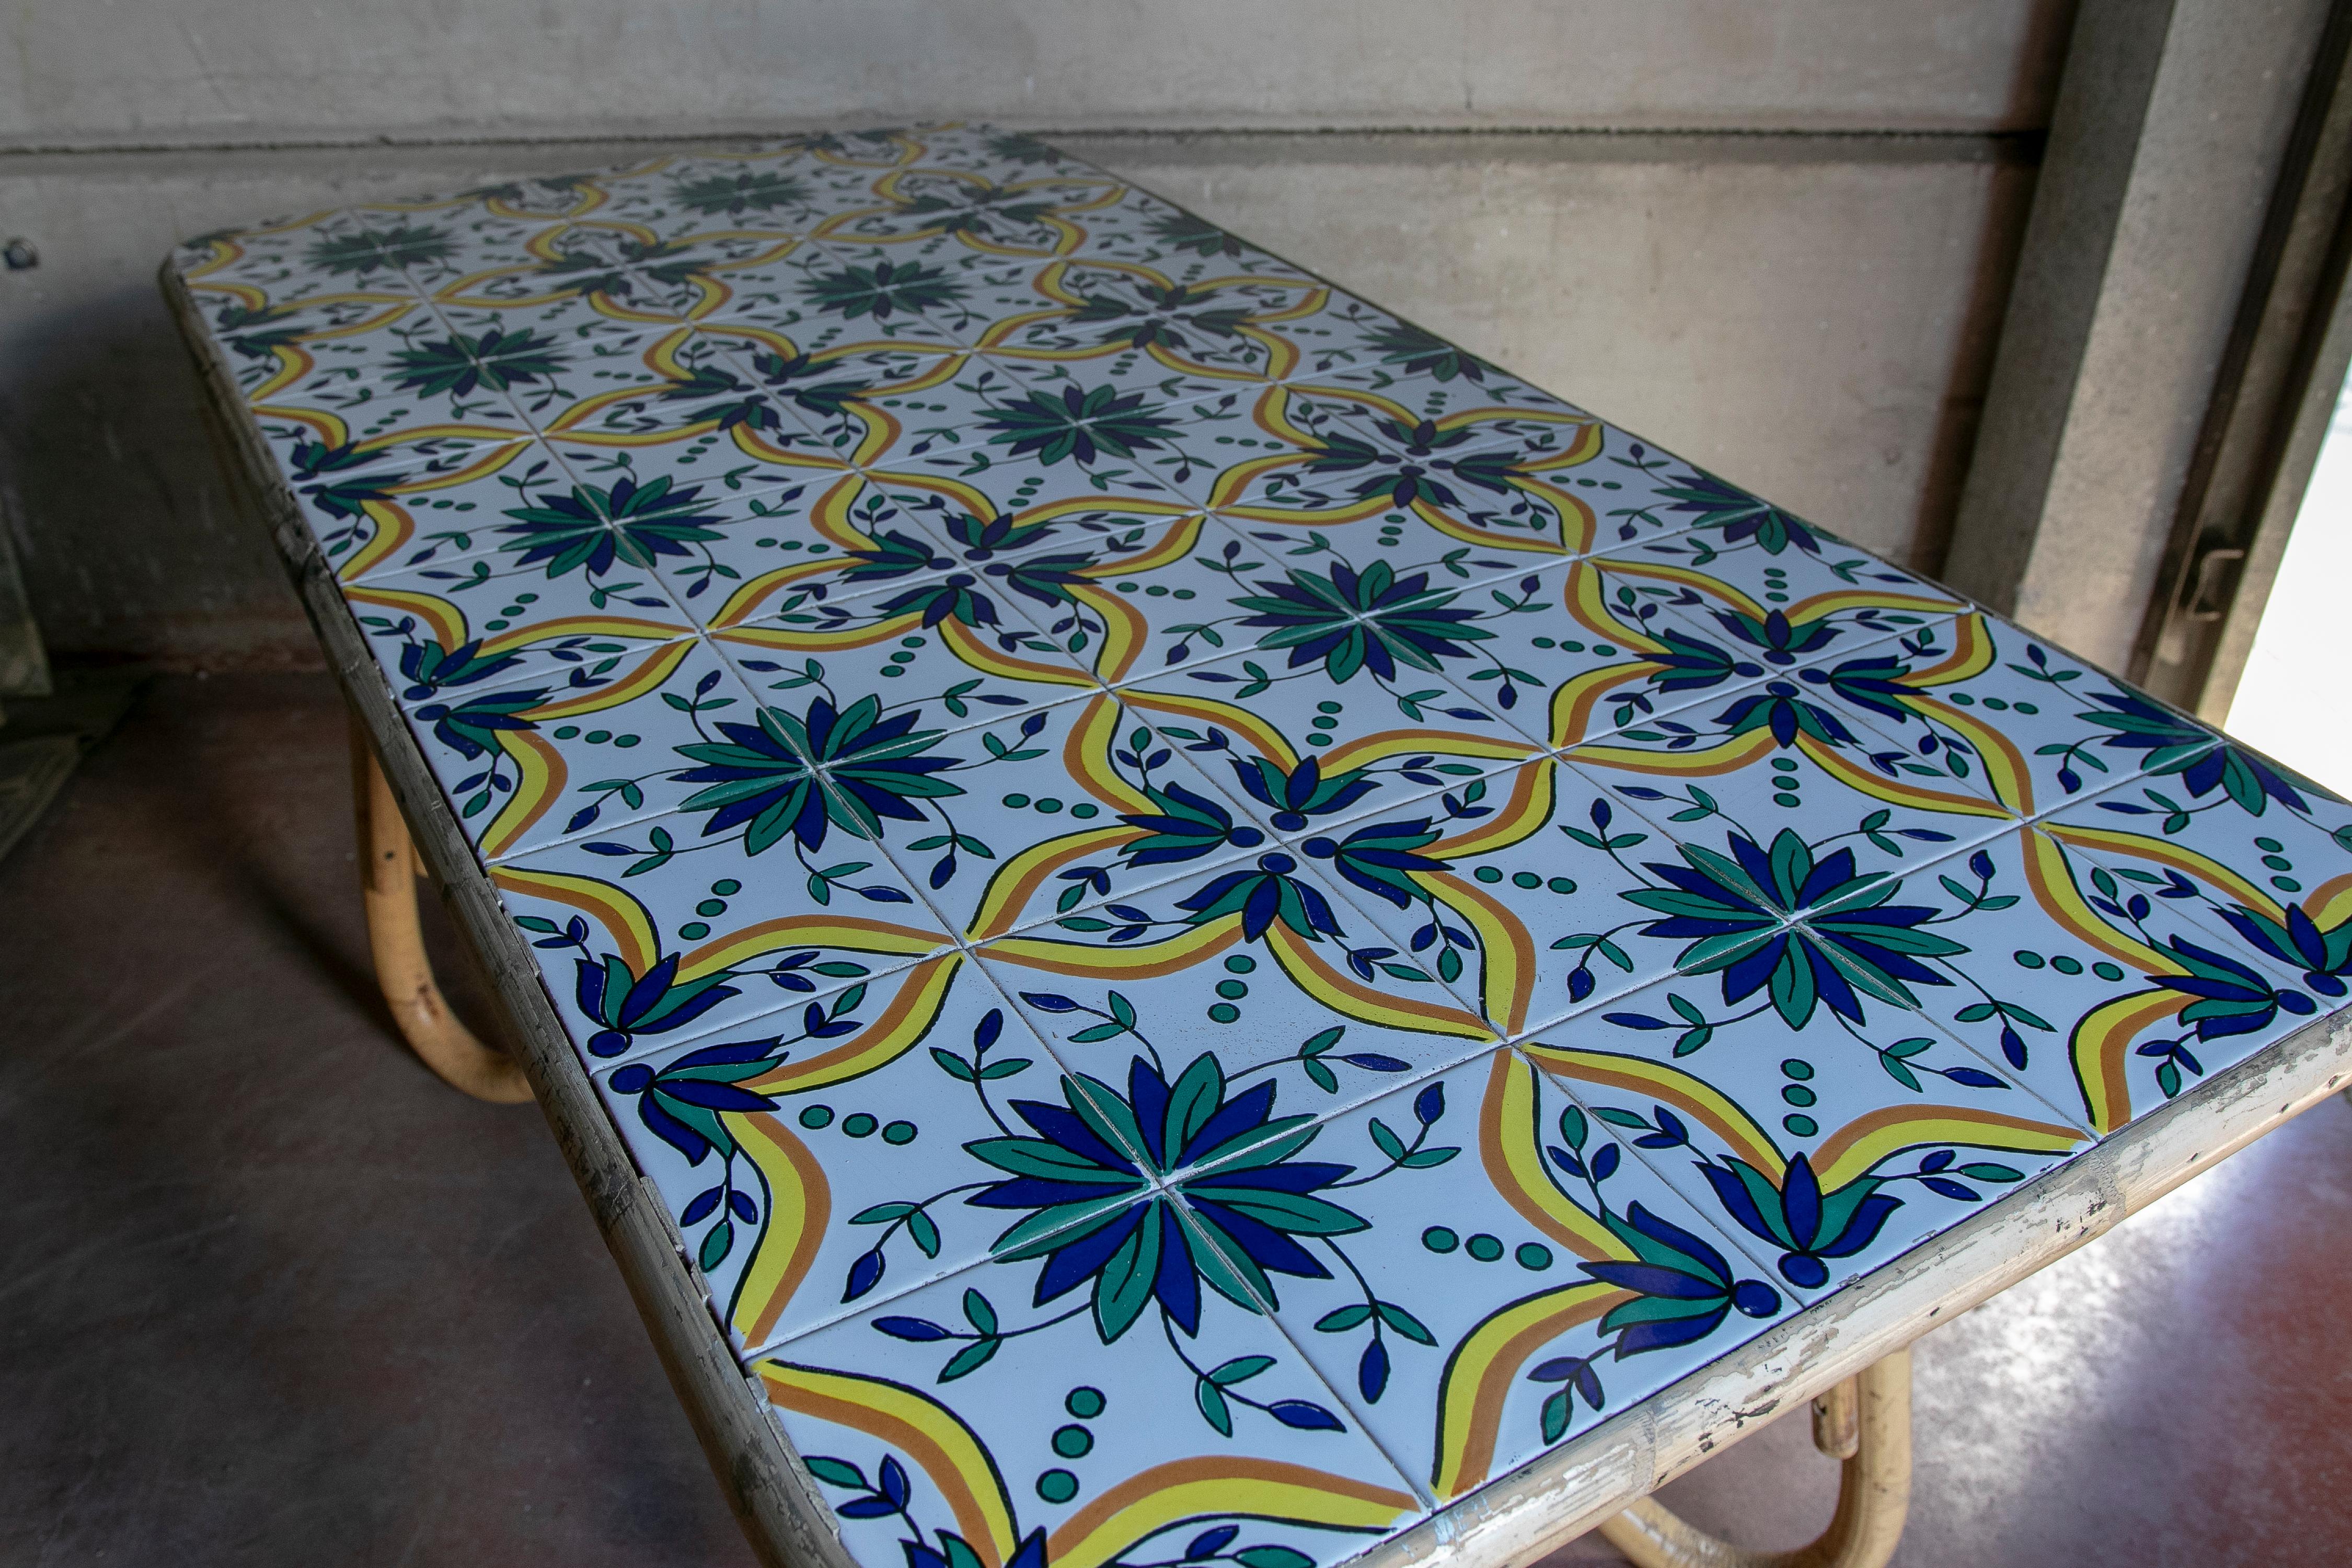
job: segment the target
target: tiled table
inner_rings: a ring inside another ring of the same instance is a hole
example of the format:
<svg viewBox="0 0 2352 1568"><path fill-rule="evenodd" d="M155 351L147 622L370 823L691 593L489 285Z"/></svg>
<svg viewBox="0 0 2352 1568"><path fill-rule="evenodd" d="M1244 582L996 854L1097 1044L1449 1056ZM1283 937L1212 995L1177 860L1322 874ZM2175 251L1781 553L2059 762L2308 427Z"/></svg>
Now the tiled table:
<svg viewBox="0 0 2352 1568"><path fill-rule="evenodd" d="M2030 635L1197 218L1026 137L957 127L821 136L302 217L190 241L163 276L391 788L375 813L379 903L410 896L393 797L498 983L522 1058L747 1528L770 1559L840 1568L1522 1562L2079 1242L2336 1085L2352 939L2352 809ZM477 1089L526 1091L487 1054Z"/></svg>

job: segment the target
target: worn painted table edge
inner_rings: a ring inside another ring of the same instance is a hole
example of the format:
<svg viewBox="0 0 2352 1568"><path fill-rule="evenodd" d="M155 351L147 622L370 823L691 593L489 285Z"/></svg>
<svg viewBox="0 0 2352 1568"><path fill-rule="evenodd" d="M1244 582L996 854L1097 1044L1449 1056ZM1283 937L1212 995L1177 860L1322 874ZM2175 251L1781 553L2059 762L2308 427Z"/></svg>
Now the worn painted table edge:
<svg viewBox="0 0 2352 1568"><path fill-rule="evenodd" d="M2352 1009L2319 1018L2108 1137L2061 1167L1628 1410L1348 1560L1348 1568L1520 1568L1560 1547L1760 1426L2082 1246L2199 1173L2352 1081ZM562 1025L520 933L507 916L399 712L384 678L255 423L228 416L244 400L190 290L168 258L159 271L163 293L210 395L205 413L234 483L259 505L334 677L368 733L448 911L481 956L538 1101L588 1204L726 1498L761 1562L798 1568L856 1568L812 1478L732 1351L667 1209L629 1158Z"/></svg>

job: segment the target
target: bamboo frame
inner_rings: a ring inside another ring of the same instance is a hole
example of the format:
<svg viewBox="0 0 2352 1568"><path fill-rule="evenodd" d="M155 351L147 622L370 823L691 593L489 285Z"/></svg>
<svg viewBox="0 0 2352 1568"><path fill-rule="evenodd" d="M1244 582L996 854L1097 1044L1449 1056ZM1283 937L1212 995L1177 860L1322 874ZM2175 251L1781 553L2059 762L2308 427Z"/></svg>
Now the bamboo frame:
<svg viewBox="0 0 2352 1568"><path fill-rule="evenodd" d="M1814 1401L1814 1440L1822 1452L1843 1459L1836 1512L1821 1538L1788 1552L1743 1550L1696 1528L1648 1497L1598 1527L1599 1532L1636 1568L1882 1568L1892 1558L1906 1521L1911 1486L1910 1350L1894 1352Z"/></svg>
<svg viewBox="0 0 2352 1568"><path fill-rule="evenodd" d="M354 716L351 730L355 811L363 897L373 960L381 993L401 1034L416 1056L442 1080L473 1098L494 1103L522 1103L534 1099L530 1085L514 1058L482 1043L453 1013L440 991L422 940L416 895L417 882L428 875L363 724Z"/></svg>

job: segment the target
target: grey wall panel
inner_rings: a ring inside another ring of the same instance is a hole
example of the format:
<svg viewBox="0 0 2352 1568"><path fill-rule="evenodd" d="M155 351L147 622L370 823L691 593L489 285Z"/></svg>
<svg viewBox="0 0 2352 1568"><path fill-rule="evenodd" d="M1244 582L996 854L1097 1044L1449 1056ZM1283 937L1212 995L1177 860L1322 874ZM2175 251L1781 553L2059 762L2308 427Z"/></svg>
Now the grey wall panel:
<svg viewBox="0 0 2352 1568"><path fill-rule="evenodd" d="M2151 0L2100 0L2085 8L2074 48L2081 58L2051 134L2045 198L2035 206L1994 384L1994 406L1948 563L1954 584L2111 669L2128 668L2212 398L2316 44L2333 0L2243 0L2229 5Z"/></svg>
<svg viewBox="0 0 2352 1568"><path fill-rule="evenodd" d="M1073 149L1159 190L1864 543L1933 566L1950 510L2031 174L1981 138L1286 136L1066 138ZM311 639L255 528L236 514L220 482L189 372L152 281L156 262L177 237L277 213L469 184L498 175L594 166L643 150L579 144L0 158L0 223L37 242L41 266L0 278L0 500L53 649L219 667L309 661Z"/></svg>
<svg viewBox="0 0 2352 1568"><path fill-rule="evenodd" d="M334 137L382 132L591 134L697 123L862 122L970 114L1034 126L1534 126L2013 129L2044 124L2069 0L5 0L8 46L0 51L0 142L41 145Z"/></svg>

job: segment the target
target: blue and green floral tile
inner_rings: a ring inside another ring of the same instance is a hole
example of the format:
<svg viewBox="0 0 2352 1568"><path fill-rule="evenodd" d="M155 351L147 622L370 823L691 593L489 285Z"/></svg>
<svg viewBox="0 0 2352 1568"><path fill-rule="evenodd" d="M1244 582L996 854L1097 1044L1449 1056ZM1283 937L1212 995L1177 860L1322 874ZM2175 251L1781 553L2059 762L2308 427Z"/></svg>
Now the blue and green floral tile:
<svg viewBox="0 0 2352 1568"><path fill-rule="evenodd" d="M426 762L448 793L464 830L485 859L512 856L589 830L673 811L698 792L696 749L724 743L723 723L755 724L757 706L739 678L708 642L689 637L625 658L614 679L582 690L550 668L543 679L485 690L457 686L405 710ZM740 826L729 837L740 845Z"/></svg>
<svg viewBox="0 0 2352 1568"><path fill-rule="evenodd" d="M1107 384L1037 388L1017 385L992 365L947 386L927 389L906 406L886 396L875 402L898 425L888 446L862 447L861 463L907 507L916 504L899 492L928 492L981 516L1024 512L1044 506L1105 505L1140 501L1189 510L1198 508L1221 459L1185 421L1185 405L1120 392Z"/></svg>
<svg viewBox="0 0 2352 1568"><path fill-rule="evenodd" d="M1731 889L1698 873L1675 844L1572 770L1542 759L1441 795L1392 799L1383 810L1319 832L1315 822L1287 837L1295 851L1323 871L1418 970L1433 974L1500 1037L1515 1037L1675 973L1710 973L1786 923L1786 914L1744 885Z"/></svg>
<svg viewBox="0 0 2352 1568"><path fill-rule="evenodd" d="M504 389L513 405L583 477L629 464L651 478L671 471L682 480L727 475L735 489L760 489L803 481L811 470L839 467L783 398L726 353L719 343L680 325L633 324L616 332L567 319L584 312L566 304L533 313L544 326L485 321L469 331L462 315L456 334L478 346L496 339L502 348L519 351Z"/></svg>
<svg viewBox="0 0 2352 1568"><path fill-rule="evenodd" d="M1284 1223L1272 1239L1256 1231L1254 1282L1279 1294L1278 1321L1399 1467L1437 1500L1454 1499L1515 1469L1565 1436L1583 1432L1784 1320L1799 1302L1770 1268L1624 1150L1553 1081L1510 1050L1500 1050L1190 1177L1183 1187L1204 1215L1279 1214Z"/></svg>
<svg viewBox="0 0 2352 1568"><path fill-rule="evenodd" d="M901 629L931 631L953 642L974 667L1013 679L1062 688L1085 680L1083 658L1061 652L1016 605L1057 604L1073 570L1135 550L1148 538L1142 520L1074 512L1057 520L988 530L964 513L919 526L863 475L850 469L816 487L772 493L729 504L740 518L721 524L707 545L709 580L725 590L704 602L706 623L733 641L809 652Z"/></svg>
<svg viewBox="0 0 2352 1568"><path fill-rule="evenodd" d="M740 157L705 156L677 159L660 173L660 190L640 218L667 240L707 243L715 240L740 243L764 237L809 236L837 213L853 210L871 200L871 173L831 164L803 151L754 153Z"/></svg>
<svg viewBox="0 0 2352 1568"><path fill-rule="evenodd" d="M966 352L961 341L923 310L922 303L938 298L934 280L925 268L903 267L885 258L856 260L823 246L797 249L786 262L758 274L730 277L727 295L697 321L698 328L747 361L761 352L774 357L794 388L835 386L851 374L835 362L894 353L936 360ZM868 363L859 378L867 386L908 379L908 360ZM879 369L893 368L895 376L885 378Z"/></svg>
<svg viewBox="0 0 2352 1568"><path fill-rule="evenodd" d="M676 816L636 822L502 861L490 873L503 902L530 940L550 995L575 1045L592 1065L613 1064L693 1043L803 1035L817 1006L814 1040L849 1039L850 1034L826 1034L833 1024L927 1019L958 966L929 962L956 952L951 939L882 858L844 832L814 851L794 841L746 856L741 839L707 837L696 817Z"/></svg>
<svg viewBox="0 0 2352 1568"><path fill-rule="evenodd" d="M952 343L868 338L850 330L825 329L817 335L819 347L804 347L800 338L746 321L720 319L704 323L702 331L726 346L739 384L728 390L748 408L755 402L799 422L820 439L821 449L844 463L873 460L878 453L922 441L923 432L963 429L992 411L988 393L1010 394L1013 384L1000 365L992 365ZM766 418L746 412L740 418Z"/></svg>
<svg viewBox="0 0 2352 1568"><path fill-rule="evenodd" d="M1229 1036L1256 987L1282 983L1245 955L1231 955L1215 968L1217 994L1238 1002L1209 1005L1206 1025L1171 1016L1142 1021L1125 994L1114 989L1024 990L1015 993L1022 1009L1071 1075L1061 1087L1065 1099L1107 1129L1102 1135L1157 1180L1178 1181L1188 1168L1213 1169L1268 1142L1292 1138L1298 1129L1371 1100L1466 1055L1460 1043L1401 1030L1368 1031L1335 1023L1302 1038L1235 1046ZM992 960L986 967L1000 985L1023 974L1019 967ZM1170 1120L1171 1099L1196 1118L1187 1131ZM1260 1023L1279 1032L1279 1018Z"/></svg>
<svg viewBox="0 0 2352 1568"><path fill-rule="evenodd" d="M1071 903L1067 912L988 941L974 950L1003 988L1028 1007L1037 1026L1076 1067L1093 1072L1097 1062L1062 1043L1102 1041L1115 1066L1138 1050L1173 1068L1203 1051L1217 1051L1229 1070L1295 1071L1328 1092L1355 1099L1379 1090L1379 1076L1426 1071L1458 1060L1498 1040L1498 1033L1288 847L1270 841L1235 858L1222 845L1171 877L1145 867L1154 880L1132 890L1119 884L1123 867L1097 858L1112 896ZM1152 1008L1148 1018L1136 1012L1136 998Z"/></svg>
<svg viewBox="0 0 2352 1568"><path fill-rule="evenodd" d="M972 172L1006 185L1048 178L1098 180L1104 178L1102 172L1069 156L1041 138L1027 133L962 125L943 124L917 127L908 133L912 161L923 166Z"/></svg>
<svg viewBox="0 0 2352 1568"><path fill-rule="evenodd" d="M323 319L311 330L275 334L265 358L275 373L247 385L247 397L258 413L340 421L348 427L501 434L511 439L529 431L498 387L485 384L478 365L450 346L441 320L427 305L412 298L405 303L373 304L337 324Z"/></svg>
<svg viewBox="0 0 2352 1568"><path fill-rule="evenodd" d="M2143 777L2042 818L2047 836L2065 846L2077 873L2076 914L2110 929L2109 952L2161 992L2140 999L2136 1012L2179 1037L2170 1050L2159 1037L2135 1048L2136 1060L2108 1063L2102 1104L2116 1123L2148 1102L2147 1073L2165 1099L2343 1002L2352 938L2344 846L2352 839L2352 815L2342 803L2233 744L2200 772ZM2189 780L2218 774L2200 809L2170 809L2150 796L2187 807ZM2263 807L2257 816L2237 796ZM2162 998L2188 1005L2160 1009Z"/></svg>
<svg viewBox="0 0 2352 1568"><path fill-rule="evenodd" d="M248 333L267 325L254 317L308 304L328 308L339 302L375 303L375 296L415 295L398 262L399 239L373 240L346 214L315 212L194 237L174 248L171 261L195 291L235 302L248 313L230 316L221 326Z"/></svg>
<svg viewBox="0 0 2352 1568"><path fill-rule="evenodd" d="M478 443L466 438L392 435L334 442L320 439L314 424L268 424L262 429L292 483L305 521L341 581L351 583L481 556L516 564L525 547L507 532L509 509L530 505L532 489L569 479L554 455L538 443L520 440Z"/></svg>
<svg viewBox="0 0 2352 1568"><path fill-rule="evenodd" d="M1727 692L1562 753L1566 761L1619 804L1679 840L1756 868L1772 862L1770 879L1756 886L1793 914L1827 910L1869 897L1877 879L2008 831L2018 818L1977 779L1916 778L1903 765L1911 754L1885 738L1822 714L1797 683L1777 679Z"/></svg>
<svg viewBox="0 0 2352 1568"><path fill-rule="evenodd" d="M1311 279L1235 273L1181 280L1150 266L1103 260L1058 258L1036 263L970 262L959 271L971 315L987 318L986 326L966 331L973 347L1003 356L1040 384L1103 384L1167 401L1188 401L1223 390L1250 391L1282 375L1292 351L1267 327L1311 309L1326 290Z"/></svg>
<svg viewBox="0 0 2352 1568"><path fill-rule="evenodd" d="M1980 612L1872 644L1843 637L1792 677L1803 700L1821 714L1840 716L1849 727L1874 729L1905 756L1898 768L1909 778L1972 781L2019 815L2032 816L2099 793L2138 772L2156 747L2135 743L2135 726L2188 739L2200 750L2210 748L2210 733L2118 687L2095 670Z"/></svg>
<svg viewBox="0 0 2352 1568"><path fill-rule="evenodd" d="M598 513L615 522L641 516L698 520L677 527L711 529L740 520L768 518L798 503L812 507L850 475L824 450L821 440L773 409L772 425L726 424L726 411L684 410L694 416L691 425L675 431L631 433L609 426L593 432L570 431L549 441ZM604 413L627 422L627 411L608 405Z"/></svg>
<svg viewBox="0 0 2352 1568"><path fill-rule="evenodd" d="M1948 592L1814 530L1791 515L1695 469L1657 488L1665 498L1686 492L1694 499L1650 507L1651 515L1688 524L1685 531L1612 552L1643 561L1688 583L1704 602L1703 612L1719 620L1723 612L1762 623L1777 614L1801 627L1815 623L1845 629L1860 616L1883 629L1904 629L1957 616L1969 607ZM1801 656L1805 648L1790 645L1786 650Z"/></svg>
<svg viewBox="0 0 2352 1568"><path fill-rule="evenodd" d="M1271 328L1277 335L1296 335L1302 348L1302 366L1290 379L1299 384L1350 396L1362 404L1364 422L1392 425L1433 442L1461 436L1461 448L1491 441L1498 426L1516 433L1543 424L1591 424L1582 411L1415 326L1336 294L1321 313ZM1317 330L1328 325L1328 338Z"/></svg>
<svg viewBox="0 0 2352 1568"><path fill-rule="evenodd" d="M789 234L714 231L681 233L633 247L628 267L636 289L631 299L638 308L680 321L696 321L712 315L740 289L758 291L780 278L797 275L788 270L796 254L817 249L813 243Z"/></svg>
<svg viewBox="0 0 2352 1568"><path fill-rule="evenodd" d="M1563 563L1562 552L1524 542L1451 537L1420 526L1405 512L1377 508L1366 511L1274 517L1230 513L1218 514L1225 532L1241 540L1251 553L1247 562L1234 562L1256 592L1282 596L1284 579L1350 615L1367 616L1435 611L1434 621L1464 625L1468 643L1484 642L1512 607L1486 591L1507 577L1524 577ZM1263 638L1279 635L1280 624L1264 623ZM1438 658L1470 658L1432 647Z"/></svg>
<svg viewBox="0 0 2352 1568"><path fill-rule="evenodd" d="M666 536L677 548L653 553L653 570L675 599L713 632L752 619L788 613L795 599L822 598L846 585L841 579L855 567L854 553L870 542L847 518L851 500L866 488L854 470L817 468L782 488L730 488L729 472L660 492L678 501L677 522Z"/></svg>
<svg viewBox="0 0 2352 1568"><path fill-rule="evenodd" d="M1454 585L1447 563L1396 548L1391 556L1351 563L1313 537L1252 540L1215 518L1198 514L1171 518L1133 507L1038 512L1052 521L984 527L971 514L944 510L926 515L934 531L984 542L985 553L965 547L964 557L976 570L1012 574L1011 582L1032 588L1024 605L1109 685L1164 674L1252 649L1278 659L1322 629L1352 626L1360 615L1382 616L1372 634L1382 645L1364 657L1377 665L1381 652L1426 662L1457 615L1446 614L1451 598L1432 584ZM991 562L1017 549L1027 554L1008 567ZM1454 563L1465 577L1477 569Z"/></svg>
<svg viewBox="0 0 2352 1568"><path fill-rule="evenodd" d="M345 596L388 673L397 672L394 694L406 707L437 703L527 683L566 693L584 693L625 680L662 646L694 636L689 617L656 584L639 582L615 592L576 572L551 578L536 565L519 567L478 555L403 572L379 572L345 586Z"/></svg>
<svg viewBox="0 0 2352 1568"><path fill-rule="evenodd" d="M1678 590L1610 560L1516 561L1517 577L1493 575L1502 557L1455 550L1421 594L1399 596L1401 627L1451 615L1455 627L1444 633L1444 646L1426 643L1445 679L1520 735L1552 749L1566 748L1618 731L1656 726L1675 711L1718 698L1767 673L1753 648L1677 614ZM1628 739L1696 745L1699 732L1685 715L1681 728ZM1426 549L1425 536L1407 536Z"/></svg>
<svg viewBox="0 0 2352 1568"><path fill-rule="evenodd" d="M825 733L830 752L824 760L835 788L853 796L871 836L952 927L976 941L1070 912L1081 902L1117 899L1265 841L1218 810L1215 789L1196 769L1099 689L1051 702L1047 689L1032 689L1035 705L987 717L971 708L976 691L936 701L921 690L859 698ZM849 700L815 682L795 698L766 700L782 708L808 704L807 732L817 734L819 708Z"/></svg>
<svg viewBox="0 0 2352 1568"><path fill-rule="evenodd" d="M378 219L404 226L404 232L430 234L433 243L412 246L404 255L410 284L439 304L463 303L527 305L570 298L601 298L624 311L641 310L640 280L631 275L629 263L647 247L647 232L590 210L551 222L536 216L508 217L489 203L470 211L425 209Z"/></svg>
<svg viewBox="0 0 2352 1568"><path fill-rule="evenodd" d="M2327 974L2301 977L2270 943L2292 921L2279 904L2260 912L2184 879L2163 849L2153 861L2109 851L2116 837L2058 823L2005 835L1963 856L1914 871L1877 906L1820 923L1868 942L1881 974L1950 1033L2102 1135L2292 1029L2330 1001Z"/></svg>
<svg viewBox="0 0 2352 1568"><path fill-rule="evenodd" d="M562 291L518 302L467 294L434 306L441 330L428 363L447 363L474 367L477 386L495 391L508 403L513 416L537 428L561 421L572 405L625 376L630 384L659 388L662 372L648 368L645 357L662 343L683 344L693 353L709 358L707 348L681 336L673 323L619 318L598 309L593 301Z"/></svg>
<svg viewBox="0 0 2352 1568"><path fill-rule="evenodd" d="M1278 654L1240 654L1179 668L1119 687L1120 695L1169 744L1193 757L1241 817L1281 834L1331 830L1396 803L1444 793L1463 794L1541 753L1539 748L1424 671L1393 660L1383 669L1368 650L1364 665L1332 679L1330 658L1349 657L1349 639L1377 651L1381 639L1347 621L1327 658L1297 668Z"/></svg>
<svg viewBox="0 0 2352 1568"><path fill-rule="evenodd" d="M433 321L431 310L415 294L396 287L361 289L282 301L270 300L258 290L208 275L193 284L203 300L207 325L230 357L237 388L248 402L289 405L304 401L299 394L320 372L320 357L341 358L345 342L404 326L415 331ZM331 374L319 384L331 386ZM375 395L356 401L362 405Z"/></svg>
<svg viewBox="0 0 2352 1568"><path fill-rule="evenodd" d="M1010 1568L1167 1562L1306 1568L1339 1563L1420 1516L1421 1500L1280 1331L1255 1307L1221 1256L1192 1248L1168 1200L1151 1198L1057 1253L985 1265L769 1352L749 1368L838 1521L845 1545L861 1561L940 1565L996 1561Z"/></svg>
<svg viewBox="0 0 2352 1568"><path fill-rule="evenodd" d="M909 701L918 689L936 692L950 729L1099 690L1077 659L1061 653L1013 605L1003 582L945 564L919 534L885 523L864 546L832 553L824 542L795 554L796 541L750 525L729 529L712 549L715 570L744 579L706 612L711 633L762 689L788 690L805 685L812 658L863 689ZM915 664L937 674L900 686Z"/></svg>
<svg viewBox="0 0 2352 1568"><path fill-rule="evenodd" d="M740 1352L750 1352L886 1303L928 1281L989 1260L999 1236L1024 1215L1007 1212L1001 1184L1048 1184L1013 1142L1055 1137L1111 1158L1100 1177L1122 1174L1123 1147L1087 1143L1054 1057L965 959L952 950L826 993L800 995L780 1008L601 1072L597 1084L638 1165L658 1188ZM1115 1180L1067 1183L1028 1234L1040 1240L1116 1210L1128 1194Z"/></svg>
<svg viewBox="0 0 2352 1568"><path fill-rule="evenodd" d="M1202 549L1213 547L1223 537L1200 515L1162 503L1048 503L1023 512L998 514L964 510L956 498L903 489L889 527L874 530L888 554L870 570L896 569L920 551L929 551L929 569L964 577L993 605L1019 611L1046 646L1109 683L1141 663L1153 637L1152 618L1127 602L1138 595L1183 605L1201 596L1192 568Z"/></svg>
<svg viewBox="0 0 2352 1568"><path fill-rule="evenodd" d="M593 607L653 608L670 602L655 571L657 563L679 568L696 563L715 533L695 487L679 490L662 479L640 487L625 474L608 483L580 483L546 448L531 444L477 450L464 468L392 484L380 498L343 489L334 499L356 507L373 531L365 549L353 552L341 574L348 581L428 568L458 574L440 579L452 584L536 575L551 584L569 578Z"/></svg>
<svg viewBox="0 0 2352 1568"><path fill-rule="evenodd" d="M1004 167L990 173L919 163L889 171L872 181L867 205L835 216L815 231L815 237L835 247L866 247L912 256L938 263L960 263L973 258L1048 258L1071 252L1084 238L1087 216L1117 203L1125 187L1108 175L1074 164L1058 171Z"/></svg>
<svg viewBox="0 0 2352 1568"><path fill-rule="evenodd" d="M1193 447L1213 451L1230 444L1236 451L1204 491L1212 507L1246 528L1368 532L1380 524L1402 524L1409 513L1450 544L1514 553L1531 567L1591 546L1598 528L1592 505L1577 494L1574 472L1600 450L1600 426L1581 419L1547 432L1544 444L1530 450L1503 437L1474 447L1461 432L1410 425L1397 417L1359 420L1343 416L1324 394L1270 389L1247 406L1247 423L1233 420Z"/></svg>
<svg viewBox="0 0 2352 1568"><path fill-rule="evenodd" d="M1261 276L1278 280L1308 278L1302 269L1213 223L1146 191L1128 185L1113 200L1088 210L1079 244L1066 253L1074 258L1130 263L1148 267L1180 283L1233 275Z"/></svg>
<svg viewBox="0 0 2352 1568"><path fill-rule="evenodd" d="M929 127L807 136L207 236L176 259L429 762L541 963L550 994L858 1556L940 1568L1333 1562L1614 1412L2352 995L2352 808L1936 588L1171 206L1016 134Z"/></svg>
<svg viewBox="0 0 2352 1568"><path fill-rule="evenodd" d="M874 336L955 344L968 349L985 328L986 318L971 310L980 259L953 237L939 236L913 243L869 244L836 236L806 253L797 283L779 277L770 289L746 289L734 310L745 314L772 314L787 309L803 319L836 320ZM987 258L1015 270L1034 265L1028 258Z"/></svg>
<svg viewBox="0 0 2352 1568"><path fill-rule="evenodd" d="M2303 894L2305 883L2334 874L2333 855L2352 852L2352 809L2336 796L2270 759L2142 694L2121 689L2112 698L2096 697L2076 718L2098 732L2098 751L2127 781L2092 798L2071 801L2048 815L2085 827L2104 827L2133 839L2174 844L2244 872L2278 893ZM2303 858L2300 865L2273 863L2282 854Z"/></svg>
<svg viewBox="0 0 2352 1568"><path fill-rule="evenodd" d="M1889 965L1862 945L1789 931L1765 977L1728 969L1720 979L1669 980L1522 1042L1519 1048L1718 1227L1772 1263L1780 1280L1809 1296L1868 1273L2092 1142L2093 1133L1948 1037L1916 1010L1872 990Z"/></svg>

